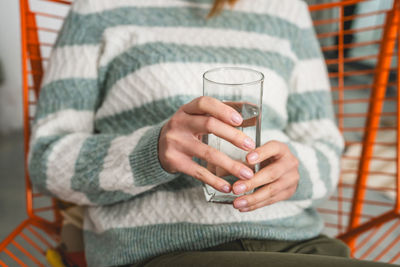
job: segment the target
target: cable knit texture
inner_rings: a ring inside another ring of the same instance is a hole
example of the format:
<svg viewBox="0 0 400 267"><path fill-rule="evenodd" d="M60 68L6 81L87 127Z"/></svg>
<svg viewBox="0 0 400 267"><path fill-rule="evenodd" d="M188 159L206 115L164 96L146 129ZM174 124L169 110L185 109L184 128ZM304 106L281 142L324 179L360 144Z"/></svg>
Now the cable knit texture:
<svg viewBox="0 0 400 267"><path fill-rule="evenodd" d="M196 250L241 238L292 240L302 240L314 237L321 232L323 224L314 207L336 188L343 142L334 122L327 73L306 4L299 0L242 0L233 8L227 7L221 15L207 20L212 0L75 0L58 38L43 80L30 144L29 169L33 184L42 191L57 197L86 207L84 227L87 260L90 266L113 266L133 263L171 251ZM277 140L287 143L300 162L300 181L295 195L290 199L247 213L241 213L229 205L210 204L205 201L201 183L188 175L167 173L160 164L157 151L159 134L163 125L179 107L202 94L202 75L206 70L222 66L237 66L254 68L265 74L261 141Z"/></svg>

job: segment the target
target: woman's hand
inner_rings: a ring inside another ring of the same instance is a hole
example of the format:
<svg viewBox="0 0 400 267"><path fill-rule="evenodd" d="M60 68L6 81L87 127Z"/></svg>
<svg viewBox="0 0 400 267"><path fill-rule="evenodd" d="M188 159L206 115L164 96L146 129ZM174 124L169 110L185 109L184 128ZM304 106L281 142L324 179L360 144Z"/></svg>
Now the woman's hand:
<svg viewBox="0 0 400 267"><path fill-rule="evenodd" d="M249 151L254 149L255 145L254 141L240 131L235 128L241 124L243 120L239 113L231 107L212 97L200 97L187 104L182 106L163 127L160 134L159 143L159 159L162 166L165 170L171 173L180 172L185 173L211 186L219 191L227 193L231 192L231 185L223 179L216 176L212 169L217 169L221 168L227 172L242 179L249 179L253 177L254 173L246 164L236 161L214 148L202 143L201 138L204 134L213 134L230 142L239 148ZM207 169L199 165L192 160L193 156L205 160L212 167Z"/></svg>
<svg viewBox="0 0 400 267"><path fill-rule="evenodd" d="M261 169L256 173L252 179L244 181L237 181L233 186L233 192L236 194L241 194L249 191L253 189L258 188L254 193L236 198L234 202L234 207L238 209L242 212L251 211L289 198L295 193L299 179L298 164L298 160L291 152L286 144L276 141L271 141L249 153L246 158L249 164L254 164L261 163Z"/></svg>

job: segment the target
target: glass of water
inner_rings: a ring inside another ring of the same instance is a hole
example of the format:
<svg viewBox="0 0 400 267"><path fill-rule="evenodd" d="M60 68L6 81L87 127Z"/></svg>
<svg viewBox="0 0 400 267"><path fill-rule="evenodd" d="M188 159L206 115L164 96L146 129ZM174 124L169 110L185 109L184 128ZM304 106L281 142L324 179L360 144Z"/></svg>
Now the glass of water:
<svg viewBox="0 0 400 267"><path fill-rule="evenodd" d="M255 141L256 147L260 146L261 117L262 111L262 100L264 75L260 72L251 69L235 67L226 67L209 70L203 74L203 95L213 97L221 101L230 106L240 113L243 119L242 124L236 128L243 132ZM248 165L246 161L246 156L248 152L237 147L227 141L212 134L203 135L203 142L211 146L224 153L233 159L244 163ZM233 203L234 199L239 196L232 193L223 193L218 191L204 183L204 191L207 202L224 203ZM239 179L227 171L202 160L201 165L205 167L215 175L224 179L232 185ZM248 166L256 173L259 169L259 164L252 166ZM253 193L248 191L246 194Z"/></svg>

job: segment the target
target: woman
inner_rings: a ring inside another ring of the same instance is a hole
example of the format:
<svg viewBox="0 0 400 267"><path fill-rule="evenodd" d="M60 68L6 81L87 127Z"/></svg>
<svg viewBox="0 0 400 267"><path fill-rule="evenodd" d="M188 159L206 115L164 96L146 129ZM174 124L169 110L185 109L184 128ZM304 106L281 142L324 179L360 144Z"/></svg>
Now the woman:
<svg viewBox="0 0 400 267"><path fill-rule="evenodd" d="M90 266L116 266L134 264L138 266L241 266L245 265L262 266L267 262L275 266L290 266L299 264L318 265L322 264L351 266L362 263L349 260L347 247L338 241L320 235L323 224L314 207L333 191L337 183L343 141L334 123L327 75L305 2L298 0L241 0L229 8L221 1L194 0L76 0L63 27L52 55L42 86L31 143L29 170L35 186L63 200L86 206L84 228L86 257ZM262 146L254 150L254 141L233 127L241 124L242 118L236 111L216 99L201 97L201 76L204 71L222 65L233 65L255 68L266 74L263 113ZM263 168L256 174L243 163L235 161L199 141L199 136L209 133L216 134L248 152L247 159L250 164L261 163ZM232 205L218 205L205 202L201 181L220 191L238 194L258 188L254 193L238 197ZM193 161L194 156L231 172L241 179L232 186ZM212 16L225 9L220 15L207 18L210 7Z"/></svg>

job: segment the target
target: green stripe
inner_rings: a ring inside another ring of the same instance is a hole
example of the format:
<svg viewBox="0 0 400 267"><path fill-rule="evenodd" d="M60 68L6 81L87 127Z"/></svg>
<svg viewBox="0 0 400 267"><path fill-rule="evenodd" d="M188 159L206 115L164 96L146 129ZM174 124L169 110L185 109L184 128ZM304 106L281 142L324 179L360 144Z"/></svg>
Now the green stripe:
<svg viewBox="0 0 400 267"><path fill-rule="evenodd" d="M320 142L327 146L332 150L334 151L336 155L340 158L342 155L344 149L344 145L339 146L335 143L333 143L328 140L317 140L317 142ZM339 131L338 134L339 135L340 135Z"/></svg>
<svg viewBox="0 0 400 267"><path fill-rule="evenodd" d="M300 163L298 170L299 170L300 178L299 182L298 187L295 194L289 200L298 200L311 199L313 196L313 184L310 178L308 171L302 163L303 159L296 149L289 142L288 146L295 157L299 159ZM336 189L332 188L331 181L331 168L334 166L331 166L329 160L325 154L320 151L317 147L313 146L316 156L319 173L319 178L323 183L327 191L326 197L329 197L331 193ZM315 142L323 143L333 150L337 155L339 160L341 153L343 149L325 140L315 140ZM314 199L312 202L314 206L319 204L325 200L325 198L321 199Z"/></svg>
<svg viewBox="0 0 400 267"><path fill-rule="evenodd" d="M107 155L112 142L117 137L121 134L103 134L90 136L84 141L75 164L75 173L71 180L71 187L76 191L84 193L91 202L101 205L111 204L130 199L134 196L121 191L106 191L100 187L99 176L103 168L105 159ZM133 173L134 185L139 187L142 186L155 185L167 182L178 176L180 174L170 174L163 170L159 162L157 153L158 145L158 136L162 125L150 128L139 141L137 145L129 156L131 167ZM111 177L109 178L118 181L119 177Z"/></svg>
<svg viewBox="0 0 400 267"><path fill-rule="evenodd" d="M189 27L202 28L229 29L263 34L289 40L293 45L293 49L300 59L320 57L320 52L319 47L314 47L317 42L312 28L304 29L300 28L296 25L284 19L267 14L262 14L227 10L220 15L208 20L205 18L209 11L209 8L155 7L124 7L104 11L100 13L93 13L84 15L72 12L68 16L65 24L57 41L56 46L87 44L97 44L101 42L102 34L106 28L122 25L127 25L167 27ZM306 44L300 48L299 44Z"/></svg>
<svg viewBox="0 0 400 267"><path fill-rule="evenodd" d="M94 111L96 108L99 93L97 80L93 79L80 79L77 78L73 79L64 79L55 81L45 85L41 89L37 110L35 116L36 121L58 111L69 109Z"/></svg>
<svg viewBox="0 0 400 267"><path fill-rule="evenodd" d="M130 164L134 179L134 185L139 187L142 186L157 185L161 183L165 183L172 180L180 175L179 173L171 174L165 171L162 167L159 161L158 152L158 145L159 135L162 128L163 124L158 125L153 127L146 131L140 139L137 144L133 151L129 156Z"/></svg>
<svg viewBox="0 0 400 267"><path fill-rule="evenodd" d="M75 173L71 180L71 186L73 190L84 193L91 202L101 205L112 204L132 198L132 195L119 191L105 191L100 187L99 180L99 175L103 168L104 160L111 145L111 142L118 136L109 134L110 135L103 134L101 135L94 135L87 138L83 144L75 164ZM110 177L110 179L118 180L118 177Z"/></svg>
<svg viewBox="0 0 400 267"><path fill-rule="evenodd" d="M333 177L331 177L331 167L329 160L318 148L314 147L315 152L318 164L319 176L324 185L327 190L327 193L324 199L318 200L321 202L323 201L333 192L334 188L332 188L331 183Z"/></svg>
<svg viewBox="0 0 400 267"><path fill-rule="evenodd" d="M158 124L172 116L179 108L181 106L191 101L195 97L187 96L178 96L154 101L144 104L144 105L127 110L114 115L102 118L95 121L96 129L103 133L110 133L117 132L123 134L129 134L136 130L146 126Z"/></svg>
<svg viewBox="0 0 400 267"><path fill-rule="evenodd" d="M189 102L199 96L189 95L176 95L176 96L150 102L138 107L127 110L114 115L102 118L95 121L95 128L102 133L112 133L117 132L123 134L129 134L136 130L149 125L155 125L169 118L183 105ZM282 129L285 127L286 123L285 119L279 114L267 105L263 105L262 110L262 129Z"/></svg>
<svg viewBox="0 0 400 267"><path fill-rule="evenodd" d="M300 163L299 162L298 170L300 177L297 188L295 194L288 200L303 200L312 199L313 195L313 184L311 180L310 175L308 171L305 167L302 161L305 160L301 155L291 143L287 143L288 146L293 155L298 159Z"/></svg>
<svg viewBox="0 0 400 267"><path fill-rule="evenodd" d="M212 0L178 0L182 2L197 3L205 3L210 4L214 1Z"/></svg>
<svg viewBox="0 0 400 267"><path fill-rule="evenodd" d="M288 117L288 123L292 123L301 122L319 119L329 119L334 120L334 115L332 105L331 92L326 90L319 90L321 91L316 91L301 93L293 93L289 94L286 107L287 107Z"/></svg>
<svg viewBox="0 0 400 267"><path fill-rule="evenodd" d="M99 80L104 81L103 90L107 93L117 81L138 70L146 66L162 63L212 63L235 64L241 64L265 67L274 71L286 81L288 81L294 67L293 60L278 53L272 52L267 52L256 49L251 49L227 47L216 47L190 46L155 42L157 43L149 43L132 47L112 60L107 66L101 68L99 72Z"/></svg>
<svg viewBox="0 0 400 267"><path fill-rule="evenodd" d="M55 145L60 141L63 136L61 135L54 135L52 136L40 137L34 141L34 145L32 149L30 158L29 167L30 178L34 186L42 192L52 195L47 188L47 170L48 158L52 151Z"/></svg>
<svg viewBox="0 0 400 267"><path fill-rule="evenodd" d="M174 192L188 189L196 187L200 187L203 185L200 181L196 179L191 176L181 173L177 178L167 183L160 185L155 189L158 191L165 191ZM196 159L193 159L196 163L200 164L200 160Z"/></svg>
<svg viewBox="0 0 400 267"><path fill-rule="evenodd" d="M89 266L117 266L135 263L153 257L175 251L186 251L199 250L235 240L240 239L258 239L285 240L292 241L309 239L315 237L322 231L323 225L322 221L318 214L312 209L308 209L299 215L281 219L270 220L265 222L247 222L223 224L206 224L178 223L151 225L131 228L119 228L108 230L99 234L86 230L84 231L85 243L85 252L87 261ZM136 216L148 216L140 213Z"/></svg>

